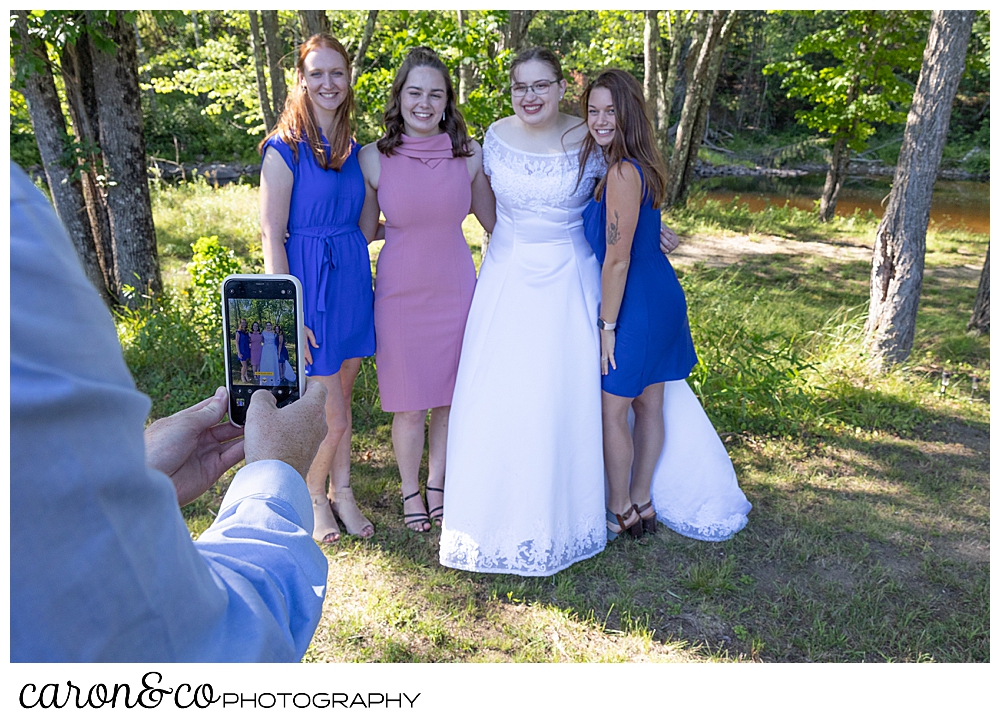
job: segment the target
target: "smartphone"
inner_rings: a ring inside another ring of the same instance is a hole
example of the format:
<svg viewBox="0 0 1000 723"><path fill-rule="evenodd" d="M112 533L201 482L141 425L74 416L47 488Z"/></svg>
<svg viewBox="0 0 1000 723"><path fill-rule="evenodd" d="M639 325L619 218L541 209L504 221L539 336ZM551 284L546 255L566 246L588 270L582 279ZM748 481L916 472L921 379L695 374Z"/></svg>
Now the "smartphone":
<svg viewBox="0 0 1000 723"><path fill-rule="evenodd" d="M305 389L304 361L300 352L305 338L303 333L302 294L300 282L294 276L278 274L258 274L254 275L230 275L223 281L222 290L227 386L229 393L229 417L232 424L243 427L252 394L263 387L275 396L279 408L299 399Z"/></svg>

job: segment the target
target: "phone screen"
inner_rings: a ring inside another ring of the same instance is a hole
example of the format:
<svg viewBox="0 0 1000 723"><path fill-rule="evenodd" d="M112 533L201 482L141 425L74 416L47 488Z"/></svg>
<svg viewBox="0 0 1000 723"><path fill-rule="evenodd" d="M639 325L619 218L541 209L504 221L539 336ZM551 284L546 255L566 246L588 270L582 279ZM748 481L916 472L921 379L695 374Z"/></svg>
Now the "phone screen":
<svg viewBox="0 0 1000 723"><path fill-rule="evenodd" d="M263 387L273 394L280 408L299 398L301 386L300 344L301 328L299 290L297 282L293 277L274 275L231 276L223 283L223 304L226 340L227 378L230 400L230 419L235 424L243 426L252 394Z"/></svg>

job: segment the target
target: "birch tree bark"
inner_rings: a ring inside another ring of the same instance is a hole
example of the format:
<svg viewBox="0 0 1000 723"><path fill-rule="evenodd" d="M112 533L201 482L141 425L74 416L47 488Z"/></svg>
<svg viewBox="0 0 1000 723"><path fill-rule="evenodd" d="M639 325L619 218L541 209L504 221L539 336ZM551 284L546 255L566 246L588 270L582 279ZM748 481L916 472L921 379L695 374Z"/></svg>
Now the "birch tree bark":
<svg viewBox="0 0 1000 723"><path fill-rule="evenodd" d="M931 195L947 134L953 100L962 74L975 11L936 11L932 13L931 24L920 73L907 121L888 206L876 232L871 275L869 316L866 325L866 343L873 371L881 371L893 364L905 361L911 352L923 275L926 234L930 213Z"/></svg>

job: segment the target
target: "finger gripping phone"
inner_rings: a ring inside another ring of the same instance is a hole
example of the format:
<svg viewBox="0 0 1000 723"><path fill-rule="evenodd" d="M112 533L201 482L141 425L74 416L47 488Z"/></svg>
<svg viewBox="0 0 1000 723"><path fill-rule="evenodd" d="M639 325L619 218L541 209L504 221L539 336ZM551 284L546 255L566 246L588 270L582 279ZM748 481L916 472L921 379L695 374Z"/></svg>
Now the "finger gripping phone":
<svg viewBox="0 0 1000 723"><path fill-rule="evenodd" d="M230 275L223 281L222 290L227 386L229 393L229 417L232 424L243 427L252 394L263 387L273 394L280 408L299 398L305 391L304 363L300 346L304 342L301 283L292 275L260 274L255 275Z"/></svg>

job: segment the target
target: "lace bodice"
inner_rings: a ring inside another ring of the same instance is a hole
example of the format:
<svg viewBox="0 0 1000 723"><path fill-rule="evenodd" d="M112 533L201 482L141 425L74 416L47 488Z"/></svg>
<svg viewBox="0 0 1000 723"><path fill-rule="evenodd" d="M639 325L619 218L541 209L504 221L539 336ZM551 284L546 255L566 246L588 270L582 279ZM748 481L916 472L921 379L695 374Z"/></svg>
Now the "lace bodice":
<svg viewBox="0 0 1000 723"><path fill-rule="evenodd" d="M485 173L490 177L500 215L505 214L516 220L520 214L545 215L548 211L565 218L565 213L578 216L591 197L596 180L605 174L603 158L595 154L590 157L583 179L577 186L578 164L577 147L572 147L566 153L542 154L522 151L502 141L491 125L486 134L483 151Z"/></svg>

